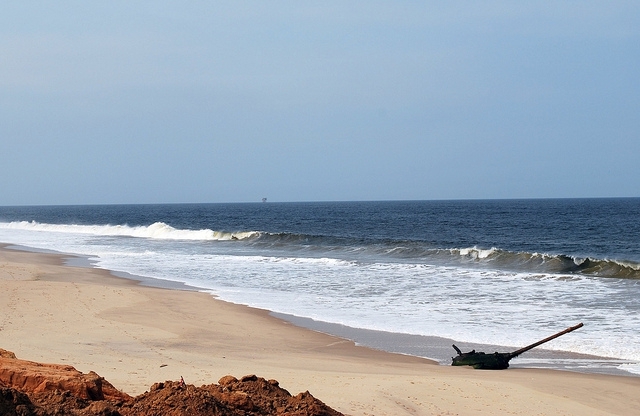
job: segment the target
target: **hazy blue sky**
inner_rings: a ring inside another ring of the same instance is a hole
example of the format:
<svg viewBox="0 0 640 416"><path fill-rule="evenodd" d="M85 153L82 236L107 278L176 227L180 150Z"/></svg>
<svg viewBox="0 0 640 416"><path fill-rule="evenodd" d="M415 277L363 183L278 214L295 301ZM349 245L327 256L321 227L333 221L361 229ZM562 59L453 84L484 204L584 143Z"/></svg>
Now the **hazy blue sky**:
<svg viewBox="0 0 640 416"><path fill-rule="evenodd" d="M186 202L297 201L640 196L640 2L636 1L334 1L84 1L4 2L0 6L0 205Z"/></svg>

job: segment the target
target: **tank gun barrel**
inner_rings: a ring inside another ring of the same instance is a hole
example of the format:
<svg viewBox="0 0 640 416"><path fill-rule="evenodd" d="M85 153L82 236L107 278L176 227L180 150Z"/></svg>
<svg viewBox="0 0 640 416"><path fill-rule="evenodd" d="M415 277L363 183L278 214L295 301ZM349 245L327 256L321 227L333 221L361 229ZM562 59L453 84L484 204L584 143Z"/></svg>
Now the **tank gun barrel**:
<svg viewBox="0 0 640 416"><path fill-rule="evenodd" d="M573 331L582 327L584 323L579 323L579 324L568 328L560 332L546 338L537 342L517 350L509 353L509 359L516 357L521 354L540 345L550 341L556 338Z"/></svg>

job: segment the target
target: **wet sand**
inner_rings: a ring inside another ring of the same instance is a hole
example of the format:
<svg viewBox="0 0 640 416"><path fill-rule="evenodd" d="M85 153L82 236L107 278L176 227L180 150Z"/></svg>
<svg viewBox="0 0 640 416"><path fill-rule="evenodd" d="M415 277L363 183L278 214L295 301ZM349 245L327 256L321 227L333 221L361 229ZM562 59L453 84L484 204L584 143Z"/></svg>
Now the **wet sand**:
<svg viewBox="0 0 640 416"><path fill-rule="evenodd" d="M438 365L429 360L356 346L352 341L298 327L263 311L220 301L205 293L148 287L131 280L119 278L104 270L64 266L64 256L0 249L0 347L14 352L22 359L52 363L67 363L84 372L93 370L127 393L135 395L144 392L153 382L183 378L191 385L209 384L228 374L238 377L249 374L276 380L293 394L306 390L335 409L350 415L437 415L516 414L571 415L640 414L640 378L546 370L513 368L505 371L484 371Z"/></svg>

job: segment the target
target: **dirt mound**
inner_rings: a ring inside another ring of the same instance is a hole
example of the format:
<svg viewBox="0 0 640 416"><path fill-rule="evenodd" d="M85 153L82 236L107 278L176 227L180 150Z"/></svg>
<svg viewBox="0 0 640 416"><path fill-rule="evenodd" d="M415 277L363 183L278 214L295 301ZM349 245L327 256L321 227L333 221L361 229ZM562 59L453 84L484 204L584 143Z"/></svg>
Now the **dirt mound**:
<svg viewBox="0 0 640 416"><path fill-rule="evenodd" d="M157 383L152 386L150 391L135 398L133 402L124 404L121 411L123 415L137 416L148 415L156 415L179 416L184 415L247 416L270 415L307 416L336 416L342 414L327 406L307 392L292 396L287 390L280 388L276 380L268 380L252 375L239 380L231 376L225 376L216 384L205 385L200 387L173 382Z"/></svg>
<svg viewBox="0 0 640 416"><path fill-rule="evenodd" d="M0 415L17 416L85 416L93 415L106 416L205 416L256 416L261 415L286 416L335 416L342 415L312 396L308 391L294 396L279 386L278 381L261 378L254 375L246 376L239 380L232 376L224 376L218 383L196 387L183 382L169 381L154 384L149 391L136 397L131 397L119 391L96 373L83 374L71 366L35 363L16 359L10 354L2 354L0 358Z"/></svg>

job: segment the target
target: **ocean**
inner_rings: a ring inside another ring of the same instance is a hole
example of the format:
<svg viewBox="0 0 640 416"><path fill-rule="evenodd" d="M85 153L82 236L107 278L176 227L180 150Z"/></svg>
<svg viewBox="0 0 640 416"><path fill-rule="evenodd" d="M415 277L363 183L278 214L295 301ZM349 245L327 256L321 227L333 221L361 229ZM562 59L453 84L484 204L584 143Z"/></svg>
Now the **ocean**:
<svg viewBox="0 0 640 416"><path fill-rule="evenodd" d="M78 255L94 266L131 277L138 276L147 284L203 290L227 301L264 309L300 325L350 338L361 344L390 351L427 357L448 365L455 354L452 343L466 349L507 352L532 343L581 322L584 327L512 360L513 367L548 367L584 371L640 375L640 198L576 199L279 203L48 206L0 207L0 243Z"/></svg>

